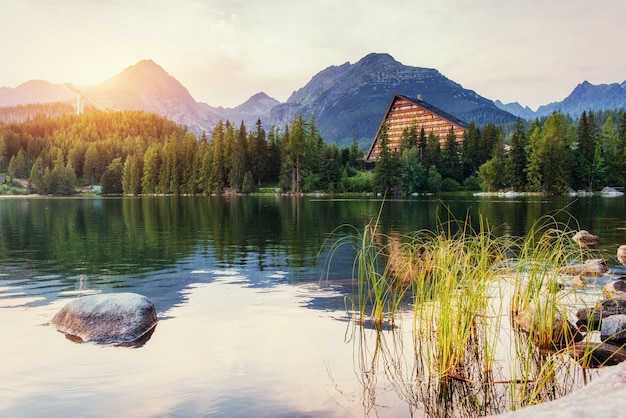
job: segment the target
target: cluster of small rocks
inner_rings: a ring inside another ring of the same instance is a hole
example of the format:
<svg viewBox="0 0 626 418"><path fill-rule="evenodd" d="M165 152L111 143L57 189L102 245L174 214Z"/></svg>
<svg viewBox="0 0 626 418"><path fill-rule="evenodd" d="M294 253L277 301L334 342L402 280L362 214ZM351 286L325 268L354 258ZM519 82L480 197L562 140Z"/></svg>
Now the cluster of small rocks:
<svg viewBox="0 0 626 418"><path fill-rule="evenodd" d="M573 356L582 359L585 351L591 349L591 356L585 359L587 367L605 365L600 376L579 390L557 400L510 412L497 416L509 418L567 418L590 417L626 417L626 277L615 276L609 279L602 289L602 299L597 301L594 306L579 309L576 313L577 320L576 325L570 324L577 341L570 349ZM609 270L604 260L589 260L584 263L566 268L562 273L571 275L576 286L576 280L580 280L579 285L584 285L587 281L584 277L591 278L606 277ZM590 234L586 231L581 231L574 236L574 240L582 247L597 243L599 238ZM617 259L621 265L626 266L626 244L617 249ZM592 342L587 339L581 340L582 333L596 332L600 334L599 342Z"/></svg>
<svg viewBox="0 0 626 418"><path fill-rule="evenodd" d="M595 306L582 308L576 312L578 329L587 332L600 331L600 342L581 342L574 346L574 350L582 352L586 348L593 348L592 355L593 365L596 361L599 365L614 365L626 360L626 278L620 277L605 284L602 290L603 299L596 302Z"/></svg>

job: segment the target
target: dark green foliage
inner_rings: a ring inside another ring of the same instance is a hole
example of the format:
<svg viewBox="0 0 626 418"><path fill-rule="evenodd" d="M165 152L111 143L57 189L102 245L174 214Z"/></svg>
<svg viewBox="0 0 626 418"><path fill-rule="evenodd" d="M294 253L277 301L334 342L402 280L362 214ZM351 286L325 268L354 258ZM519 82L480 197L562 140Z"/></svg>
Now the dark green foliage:
<svg viewBox="0 0 626 418"><path fill-rule="evenodd" d="M462 181L463 175L463 168L461 158L460 148L455 135L453 126L451 127L446 137L444 148L441 154L441 162L439 166L442 177L451 179L457 182Z"/></svg>
<svg viewBox="0 0 626 418"><path fill-rule="evenodd" d="M241 193L245 194L249 194L255 191L256 187L254 181L251 171L247 171L244 176L243 183L242 181Z"/></svg>
<svg viewBox="0 0 626 418"><path fill-rule="evenodd" d="M583 112L578 123L577 135L576 160L575 158L576 169L572 171L572 185L576 190L580 189L593 190L593 185L595 174L593 166L596 153L597 133L593 112L589 112L588 116L587 112Z"/></svg>
<svg viewBox="0 0 626 418"><path fill-rule="evenodd" d="M440 138L431 131L427 137L426 146L425 150L423 155L422 164L426 169L430 169L430 167L440 165L441 161L441 153Z"/></svg>
<svg viewBox="0 0 626 418"><path fill-rule="evenodd" d="M399 185L400 189L403 193L408 194L420 192L426 189L427 181L427 174L420 161L419 149L416 146L403 152L399 162Z"/></svg>
<svg viewBox="0 0 626 418"><path fill-rule="evenodd" d="M391 194L395 193L397 184L397 170L398 164L397 157L389 150L389 140L387 132L388 127L385 123L381 128L378 137L379 152L375 172L375 191L386 194Z"/></svg>
<svg viewBox="0 0 626 418"><path fill-rule="evenodd" d="M101 179L102 193L105 194L121 194L123 190L122 189L122 179L123 165L120 157L116 158L108 165L106 170Z"/></svg>
<svg viewBox="0 0 626 418"><path fill-rule="evenodd" d="M480 165L485 161L481 161L482 156L480 150L481 132L472 121L464 132L464 137L462 147L462 156L464 177L470 176L477 172Z"/></svg>
<svg viewBox="0 0 626 418"><path fill-rule="evenodd" d="M282 187L285 192L348 192L415 193L458 190L462 183L465 190L476 190L478 179L485 190L507 190L562 193L566 186L597 190L605 186L624 186L626 174L626 112L620 111L584 112L578 121L557 113L528 124L518 120L514 126L501 127L491 123L480 128L471 123L464 133L462 145L457 142L452 129L442 143L438 136L413 126L403 131L400 150L390 150L386 129L381 130L379 161L374 170L366 170L362 150L355 135L350 146L342 148L323 141L314 116L306 120L298 114L284 129L273 126L266 131L259 120L251 133L242 122L237 129L230 121L219 121L210 134L204 134L199 138L164 118L141 112L119 112L109 113L93 111L82 115L67 114L54 118L39 116L20 123L0 124L0 165L11 178L29 178L31 191L43 194L72 194L77 186L88 186L101 182L105 193L146 194L208 194L230 192L251 193L258 186Z"/></svg>
<svg viewBox="0 0 626 418"><path fill-rule="evenodd" d="M511 137L511 141L510 148L506 162L506 174L508 183L514 190L523 191L526 187L526 176L525 169L528 163L527 151L526 151L528 144L523 122L518 118L514 132Z"/></svg>

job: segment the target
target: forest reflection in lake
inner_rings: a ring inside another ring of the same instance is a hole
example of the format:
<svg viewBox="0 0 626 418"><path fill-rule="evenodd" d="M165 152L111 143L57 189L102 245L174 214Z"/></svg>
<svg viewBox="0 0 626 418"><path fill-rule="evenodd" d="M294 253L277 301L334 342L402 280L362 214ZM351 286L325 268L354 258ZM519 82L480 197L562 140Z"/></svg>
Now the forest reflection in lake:
<svg viewBox="0 0 626 418"><path fill-rule="evenodd" d="M349 293L354 251L345 246L335 255L328 271L324 269L330 243L349 231L341 225L361 227L380 214L382 233L405 233L435 226L438 219L486 218L496 234L521 235L542 215L566 208L556 216L569 223L576 218L580 227L604 238L598 247L608 260L626 239L625 200L621 198L480 198L469 196L445 198L423 197L394 200L316 197L233 197L161 197L72 199L38 198L0 199L0 331L4 337L0 355L11 364L0 371L0 414L12 416L64 416L80 411L82 416L161 416L165 415L212 416L273 416L357 416L382 410L388 416L405 416L411 407L404 396L394 390L394 383L381 374L373 387L363 387L359 363L355 361L344 297ZM144 294L155 302L161 320L151 340L138 350L72 344L44 325L68 299L87 293L129 291ZM372 406L372 388L377 394Z"/></svg>

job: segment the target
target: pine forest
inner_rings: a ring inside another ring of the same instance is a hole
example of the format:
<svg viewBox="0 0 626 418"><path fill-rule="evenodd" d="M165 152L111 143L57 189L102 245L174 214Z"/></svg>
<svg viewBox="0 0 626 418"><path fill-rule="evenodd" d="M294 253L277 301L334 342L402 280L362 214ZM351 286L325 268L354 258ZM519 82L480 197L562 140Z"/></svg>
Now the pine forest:
<svg viewBox="0 0 626 418"><path fill-rule="evenodd" d="M28 193L68 195L100 185L104 194L200 194L251 193L262 190L287 193L375 193L402 194L465 190L536 192L559 194L569 189L592 191L608 186L624 187L626 177L626 113L622 110L594 112L589 110L574 118L558 113L530 122L519 120L513 125L469 125L460 143L452 131L443 139L414 125L404 130L399 149L389 149L384 125L379 134L380 155L375 167L366 167L356 136L348 148L325 142L319 133L315 119L296 115L287 126L265 128L260 120L252 127L220 120L212 130L198 137L177 124L157 115L138 111L105 112L93 110L77 115L65 111L40 113L19 122L7 117L28 110L4 107L0 112L6 122L0 123L0 173L5 173L0 193L16 192L14 185L26 185Z"/></svg>

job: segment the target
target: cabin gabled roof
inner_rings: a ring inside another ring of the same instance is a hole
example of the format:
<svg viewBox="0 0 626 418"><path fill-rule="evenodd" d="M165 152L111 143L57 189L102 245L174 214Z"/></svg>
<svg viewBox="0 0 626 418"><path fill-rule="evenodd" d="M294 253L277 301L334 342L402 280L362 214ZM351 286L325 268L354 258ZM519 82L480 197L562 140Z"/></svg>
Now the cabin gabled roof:
<svg viewBox="0 0 626 418"><path fill-rule="evenodd" d="M454 125L464 130L469 126L467 123L456 117L424 101L417 97L412 97L395 93L391 99L385 113L370 147L365 155L365 160L369 161L371 154L377 143L378 136L383 125L388 118L395 102L400 99L405 100L426 110L432 113Z"/></svg>

